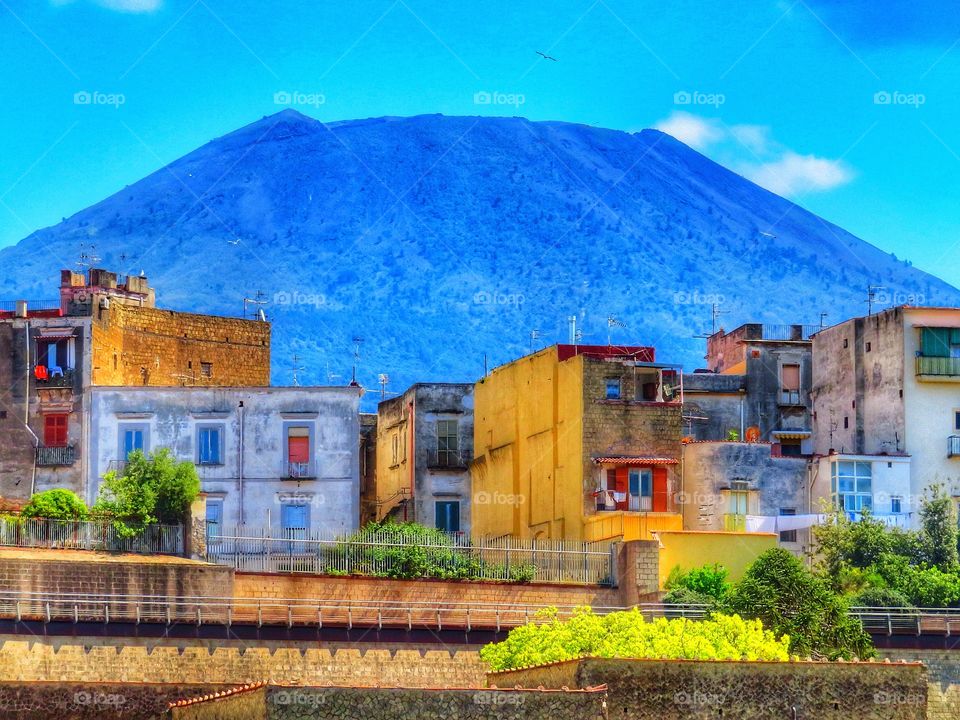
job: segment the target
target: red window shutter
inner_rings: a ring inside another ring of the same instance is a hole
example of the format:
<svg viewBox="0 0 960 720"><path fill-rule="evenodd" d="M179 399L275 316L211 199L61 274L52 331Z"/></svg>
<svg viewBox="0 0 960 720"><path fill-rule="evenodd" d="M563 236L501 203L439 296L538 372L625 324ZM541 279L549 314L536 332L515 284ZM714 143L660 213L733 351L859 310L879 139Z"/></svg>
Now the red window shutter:
<svg viewBox="0 0 960 720"><path fill-rule="evenodd" d="M626 510L628 507L627 499L629 468L625 467L616 467L616 483L615 492L623 496L623 500L618 500L617 505L617 510Z"/></svg>
<svg viewBox="0 0 960 720"><path fill-rule="evenodd" d="M58 447L66 445L67 441L67 415L46 415L44 423L44 444L48 447Z"/></svg>
<svg viewBox="0 0 960 720"><path fill-rule="evenodd" d="M301 436L292 436L288 438L288 458L290 463L305 463L309 462L309 437Z"/></svg>
<svg viewBox="0 0 960 720"><path fill-rule="evenodd" d="M653 486L652 508L653 512L668 512L668 472L666 467L654 467L652 472Z"/></svg>

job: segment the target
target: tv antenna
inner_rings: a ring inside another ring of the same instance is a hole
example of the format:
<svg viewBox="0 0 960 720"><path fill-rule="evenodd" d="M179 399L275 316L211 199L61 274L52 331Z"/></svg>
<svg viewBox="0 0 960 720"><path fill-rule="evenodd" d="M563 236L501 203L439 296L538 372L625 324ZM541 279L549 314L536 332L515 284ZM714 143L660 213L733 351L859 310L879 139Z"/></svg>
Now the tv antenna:
<svg viewBox="0 0 960 720"><path fill-rule="evenodd" d="M380 389L381 401L384 400L387 393L386 388L389 382L389 377L386 373L382 373L378 375L378 384L380 385Z"/></svg>
<svg viewBox="0 0 960 720"><path fill-rule="evenodd" d="M536 341L540 339L540 332L537 328L530 331L530 351L533 352L534 350Z"/></svg>
<svg viewBox="0 0 960 720"><path fill-rule="evenodd" d="M261 290L257 290L253 298L243 297L243 317L246 319L251 317L263 321L267 319L262 307L268 304L268 300ZM253 311L248 310L249 306L253 306Z"/></svg>
<svg viewBox="0 0 960 720"><path fill-rule="evenodd" d="M612 346L612 340L611 336L612 332L612 328L615 327L626 329L627 325L616 317L611 315L607 319L607 323L608 333L607 331L608 346Z"/></svg>
<svg viewBox="0 0 960 720"><path fill-rule="evenodd" d="M96 249L94 244L89 244L86 251L84 248L84 244L81 243L80 248L79 261L75 264L79 267L88 269L93 267L102 259L96 255Z"/></svg>
<svg viewBox="0 0 960 720"><path fill-rule="evenodd" d="M354 345L354 353L353 353L355 362L359 363L361 356L361 346L364 340L361 336L355 336L351 339Z"/></svg>
<svg viewBox="0 0 960 720"><path fill-rule="evenodd" d="M298 354L294 353L292 360L292 385L295 387L300 387L299 378L299 372L306 370L304 366L299 365L300 359L301 359Z"/></svg>
<svg viewBox="0 0 960 720"><path fill-rule="evenodd" d="M873 304L877 301L877 291L886 289L884 286L868 285L867 292L868 316L872 315Z"/></svg>
<svg viewBox="0 0 960 720"><path fill-rule="evenodd" d="M577 329L577 315L575 314L569 317L569 344L576 346L582 339L582 330Z"/></svg>
<svg viewBox="0 0 960 720"><path fill-rule="evenodd" d="M820 330L823 330L825 326L824 319L829 316L827 312L821 312L819 318L819 326Z"/></svg>
<svg viewBox="0 0 960 720"><path fill-rule="evenodd" d="M718 321L721 315L728 314L729 311L723 311L719 309L719 305L716 303L711 304L711 334L702 334L694 336L697 338L704 339L708 338L717 333L718 329Z"/></svg>

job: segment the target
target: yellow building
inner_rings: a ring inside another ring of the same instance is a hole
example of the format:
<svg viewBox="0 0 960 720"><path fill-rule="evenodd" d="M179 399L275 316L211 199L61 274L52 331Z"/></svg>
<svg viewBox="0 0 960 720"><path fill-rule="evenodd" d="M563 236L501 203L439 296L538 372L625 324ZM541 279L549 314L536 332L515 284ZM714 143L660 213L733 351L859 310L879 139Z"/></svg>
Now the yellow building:
<svg viewBox="0 0 960 720"><path fill-rule="evenodd" d="M579 540L650 539L653 532L682 529L682 517L676 505L680 486L682 387L679 367L655 362L653 348L555 345L493 370L475 386L472 533L473 537L512 535L519 537Z"/></svg>

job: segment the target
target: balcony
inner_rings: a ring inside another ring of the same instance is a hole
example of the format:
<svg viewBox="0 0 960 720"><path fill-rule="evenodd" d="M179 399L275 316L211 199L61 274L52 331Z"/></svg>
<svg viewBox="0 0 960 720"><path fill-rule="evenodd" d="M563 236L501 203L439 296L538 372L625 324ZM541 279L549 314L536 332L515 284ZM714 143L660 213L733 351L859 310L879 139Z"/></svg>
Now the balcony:
<svg viewBox="0 0 960 720"><path fill-rule="evenodd" d="M50 447L41 447L36 447L36 465L42 467L72 466L77 458L74 446Z"/></svg>
<svg viewBox="0 0 960 720"><path fill-rule="evenodd" d="M805 404L802 398L800 390L781 390L779 398L779 405L784 406L804 406Z"/></svg>
<svg viewBox="0 0 960 720"><path fill-rule="evenodd" d="M288 462L286 466L286 473L284 477L297 480L310 479L316 478L316 471L312 462Z"/></svg>
<svg viewBox="0 0 960 720"><path fill-rule="evenodd" d="M668 512L663 513L645 512L606 511L584 518L584 541L597 541L613 539L621 539L625 541L654 539L654 533L663 532L674 532L683 530L683 519L681 514Z"/></svg>
<svg viewBox="0 0 960 720"><path fill-rule="evenodd" d="M950 357L917 356L916 361L916 376L920 379L960 382L960 358Z"/></svg>
<svg viewBox="0 0 960 720"><path fill-rule="evenodd" d="M746 532L746 515L731 513L726 513L724 516L724 530L728 532Z"/></svg>
<svg viewBox="0 0 960 720"><path fill-rule="evenodd" d="M39 377L35 371L35 386L38 390L47 389L73 389L76 372L74 369L63 369L61 373L44 378Z"/></svg>
<svg viewBox="0 0 960 720"><path fill-rule="evenodd" d="M948 437L948 458L960 457L960 436L955 435Z"/></svg>

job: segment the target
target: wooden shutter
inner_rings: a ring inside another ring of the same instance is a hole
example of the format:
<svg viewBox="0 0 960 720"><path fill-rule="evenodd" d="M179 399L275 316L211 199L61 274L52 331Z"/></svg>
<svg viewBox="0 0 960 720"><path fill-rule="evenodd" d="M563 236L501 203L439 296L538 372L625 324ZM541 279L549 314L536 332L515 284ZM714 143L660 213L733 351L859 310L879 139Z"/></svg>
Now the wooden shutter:
<svg viewBox="0 0 960 720"><path fill-rule="evenodd" d="M66 445L67 441L67 416L60 414L58 415L46 415L44 423L44 444L48 447L61 447Z"/></svg>
<svg viewBox="0 0 960 720"><path fill-rule="evenodd" d="M309 463L309 436L290 436L288 439L288 459L290 463Z"/></svg>
<svg viewBox="0 0 960 720"><path fill-rule="evenodd" d="M800 390L800 366L795 364L783 364L781 371L782 390L787 391L791 391L795 392Z"/></svg>
<svg viewBox="0 0 960 720"><path fill-rule="evenodd" d="M653 487L652 508L653 512L668 512L668 471L666 467L659 466L653 468Z"/></svg>
<svg viewBox="0 0 960 720"><path fill-rule="evenodd" d="M616 483L615 492L622 495L623 499L617 499L617 510L626 510L628 507L627 497L629 477L629 468L625 467L616 467Z"/></svg>

